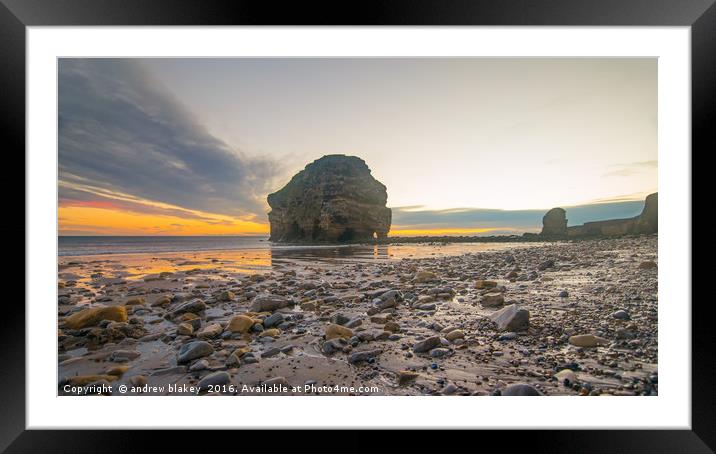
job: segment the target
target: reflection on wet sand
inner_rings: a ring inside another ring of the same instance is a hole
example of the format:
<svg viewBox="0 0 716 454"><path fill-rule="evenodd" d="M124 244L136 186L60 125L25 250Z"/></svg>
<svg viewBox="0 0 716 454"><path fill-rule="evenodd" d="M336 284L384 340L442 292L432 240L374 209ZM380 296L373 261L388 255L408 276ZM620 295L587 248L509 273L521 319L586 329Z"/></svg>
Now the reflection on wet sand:
<svg viewBox="0 0 716 454"><path fill-rule="evenodd" d="M226 250L219 251L122 254L64 257L59 258L58 274L60 279L81 282L100 277L109 278L140 279L149 278L165 273L190 272L194 270L206 270L215 269L227 274L235 273L252 274L290 265L319 262L326 265L360 261L381 261L448 256L467 253L538 245L534 243L514 244L482 243L454 244L408 244L386 245L316 246L309 247L291 246L272 246L262 249ZM78 266L90 272L81 276L74 273Z"/></svg>

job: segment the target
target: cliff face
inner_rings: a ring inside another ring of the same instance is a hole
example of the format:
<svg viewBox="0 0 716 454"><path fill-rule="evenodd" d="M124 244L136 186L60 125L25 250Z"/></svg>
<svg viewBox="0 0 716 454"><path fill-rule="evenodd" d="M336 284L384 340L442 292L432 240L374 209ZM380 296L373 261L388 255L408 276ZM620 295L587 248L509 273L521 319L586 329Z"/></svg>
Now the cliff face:
<svg viewBox="0 0 716 454"><path fill-rule="evenodd" d="M376 237L385 238L390 228L392 214L390 209L386 207L387 195L386 187L374 178L365 162L358 157L341 155L327 155L307 165L304 170L295 175L288 184L278 191L269 195L267 200L272 210L268 213L271 233L270 240L278 242L313 243L334 243L364 241L369 241Z"/></svg>
<svg viewBox="0 0 716 454"><path fill-rule="evenodd" d="M569 237L591 236L619 236L638 232L635 231L636 218L628 218L626 219L616 219L601 221L588 222L578 226L572 226L567 229L567 233Z"/></svg>
<svg viewBox="0 0 716 454"><path fill-rule="evenodd" d="M543 229L540 235L547 237L565 236L571 238L590 236L618 236L632 234L649 234L658 232L658 193L653 193L646 197L644 209L640 215L632 218L587 222L582 225L567 227L565 212L562 208L553 208L543 217ZM562 231L562 221L564 226Z"/></svg>

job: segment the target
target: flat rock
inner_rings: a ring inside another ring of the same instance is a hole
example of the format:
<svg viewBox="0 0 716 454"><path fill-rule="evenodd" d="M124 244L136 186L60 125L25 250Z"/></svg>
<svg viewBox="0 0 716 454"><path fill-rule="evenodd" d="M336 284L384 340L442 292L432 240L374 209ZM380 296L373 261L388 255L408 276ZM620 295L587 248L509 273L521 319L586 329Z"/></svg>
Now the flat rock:
<svg viewBox="0 0 716 454"><path fill-rule="evenodd" d="M439 346L441 342L439 336L433 336L421 341L415 343L413 347L413 351L417 353L421 353L429 351L434 348Z"/></svg>
<svg viewBox="0 0 716 454"><path fill-rule="evenodd" d="M263 296L256 296L253 300L249 310L253 312L272 312L293 305L293 302L289 299L275 295L267 295Z"/></svg>
<svg viewBox="0 0 716 454"><path fill-rule="evenodd" d="M577 347L590 348L608 344L608 340L591 334L583 334L581 335L576 335L569 337L569 343Z"/></svg>
<svg viewBox="0 0 716 454"><path fill-rule="evenodd" d="M97 325L103 320L109 320L117 322L125 322L128 320L126 308L123 306L111 306L107 307L98 307L82 310L66 318L64 322L64 327L70 329L80 329Z"/></svg>
<svg viewBox="0 0 716 454"><path fill-rule="evenodd" d="M498 292L491 292L482 296L482 297L480 302L482 306L487 307L500 307L504 305L504 297L502 293Z"/></svg>
<svg viewBox="0 0 716 454"><path fill-rule="evenodd" d="M186 363L199 358L210 355L215 351L212 345L205 341L195 341L184 345L180 348L177 363Z"/></svg>
<svg viewBox="0 0 716 454"><path fill-rule="evenodd" d="M343 326L335 324L329 324L325 329L325 336L326 340L329 340L338 338L349 339L354 335L352 330Z"/></svg>
<svg viewBox="0 0 716 454"><path fill-rule="evenodd" d="M365 361L368 361L382 353L381 350L376 349L372 350L355 352L349 355L348 360L349 363L353 364Z"/></svg>
<svg viewBox="0 0 716 454"><path fill-rule="evenodd" d="M197 338L213 338L219 335L222 331L222 327L219 323L215 323L206 326L195 334Z"/></svg>
<svg viewBox="0 0 716 454"><path fill-rule="evenodd" d="M263 358L267 358L280 354L282 350L276 347L274 347L267 350L261 354L262 359Z"/></svg>
<svg viewBox="0 0 716 454"><path fill-rule="evenodd" d="M194 299L181 304L177 308L173 310L173 315L178 315L186 313L192 313L196 314L206 310L206 305L203 300L198 299Z"/></svg>
<svg viewBox="0 0 716 454"><path fill-rule="evenodd" d="M530 315L528 310L522 308L515 304L507 306L490 316L491 320L496 323L499 330L514 332L525 331L529 326L529 319Z"/></svg>
<svg viewBox="0 0 716 454"><path fill-rule="evenodd" d="M475 287L478 289L485 289L494 288L498 285L496 281L480 279L476 281Z"/></svg>
<svg viewBox="0 0 716 454"><path fill-rule="evenodd" d="M125 362L130 361L137 358L141 355L140 352L132 350L115 350L109 355L109 360L115 362Z"/></svg>
<svg viewBox="0 0 716 454"><path fill-rule="evenodd" d="M141 297L134 297L126 300L124 303L125 306L140 305L144 305L146 302L145 298Z"/></svg>

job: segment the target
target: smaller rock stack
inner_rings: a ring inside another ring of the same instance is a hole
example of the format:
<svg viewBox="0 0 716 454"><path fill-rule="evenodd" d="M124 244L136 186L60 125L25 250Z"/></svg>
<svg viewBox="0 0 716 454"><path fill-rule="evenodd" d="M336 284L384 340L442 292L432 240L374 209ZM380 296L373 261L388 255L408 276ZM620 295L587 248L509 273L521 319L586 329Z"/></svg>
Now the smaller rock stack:
<svg viewBox="0 0 716 454"><path fill-rule="evenodd" d="M547 212L543 218L543 227L540 235L554 237L567 235L567 224L566 211L561 208L552 208Z"/></svg>

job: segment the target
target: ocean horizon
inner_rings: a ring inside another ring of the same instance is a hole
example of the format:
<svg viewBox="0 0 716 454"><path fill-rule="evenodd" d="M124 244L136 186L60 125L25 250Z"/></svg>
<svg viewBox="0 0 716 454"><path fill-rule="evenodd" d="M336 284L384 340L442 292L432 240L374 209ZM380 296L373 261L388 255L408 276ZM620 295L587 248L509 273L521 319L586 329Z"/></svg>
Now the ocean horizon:
<svg viewBox="0 0 716 454"><path fill-rule="evenodd" d="M147 253L182 252L221 250L259 249L272 247L267 235L254 236L226 235L209 235L205 236L58 236L58 256L74 256Z"/></svg>

